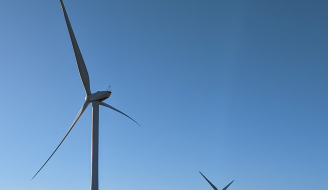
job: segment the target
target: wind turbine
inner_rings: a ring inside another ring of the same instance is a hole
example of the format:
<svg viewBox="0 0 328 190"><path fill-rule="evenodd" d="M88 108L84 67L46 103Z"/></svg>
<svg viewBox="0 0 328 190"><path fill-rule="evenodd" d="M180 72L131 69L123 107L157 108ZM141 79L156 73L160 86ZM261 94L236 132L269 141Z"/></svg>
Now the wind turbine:
<svg viewBox="0 0 328 190"><path fill-rule="evenodd" d="M91 154L91 190L98 190L98 160L99 126L99 105L101 105L109 108L124 115L132 120L140 126L137 122L130 117L124 113L113 107L103 102L106 99L111 95L111 91L98 91L95 93L91 93L90 86L89 77L88 72L81 53L74 34L62 0L60 2L63 12L69 33L73 48L78 68L79 72L86 94L85 101L83 105L77 115L71 126L59 144L50 156L34 176L31 180L38 174L47 163L61 145L76 123L80 117L86 109L91 102L92 104L92 131Z"/></svg>
<svg viewBox="0 0 328 190"><path fill-rule="evenodd" d="M204 176L199 170L200 173L205 179L213 188L215 190L219 190ZM227 186L222 189L222 190L226 190L234 181L233 179L232 183L231 181Z"/></svg>

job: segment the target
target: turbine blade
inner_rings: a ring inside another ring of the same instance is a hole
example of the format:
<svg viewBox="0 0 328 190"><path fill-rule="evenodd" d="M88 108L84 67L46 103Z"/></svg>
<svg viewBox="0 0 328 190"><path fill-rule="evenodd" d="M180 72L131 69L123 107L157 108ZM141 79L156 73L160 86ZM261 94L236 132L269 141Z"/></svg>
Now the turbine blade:
<svg viewBox="0 0 328 190"><path fill-rule="evenodd" d="M60 2L64 15L67 26L72 44L76 60L80 76L84 87L87 95L89 95L91 94L89 77L87 69L85 64L81 53L77 42L70 23L66 10L62 1L63 0L60 0Z"/></svg>
<svg viewBox="0 0 328 190"><path fill-rule="evenodd" d="M136 121L126 114L115 108L103 102L99 102L100 105L107 107L124 115L129 118L133 121L140 126L139 123L136 122Z"/></svg>
<svg viewBox="0 0 328 190"><path fill-rule="evenodd" d="M86 109L90 103L88 100L86 100L76 117L74 121L66 134L57 147L46 161L38 171L33 177L31 180L38 174L47 163L57 150L61 145L74 126L75 124L78 120L82 114Z"/></svg>
<svg viewBox="0 0 328 190"><path fill-rule="evenodd" d="M213 188L215 190L219 190L205 177L199 170L200 173L205 179Z"/></svg>
<svg viewBox="0 0 328 190"><path fill-rule="evenodd" d="M234 181L234 180L227 185L227 186L222 189L222 190L226 190Z"/></svg>

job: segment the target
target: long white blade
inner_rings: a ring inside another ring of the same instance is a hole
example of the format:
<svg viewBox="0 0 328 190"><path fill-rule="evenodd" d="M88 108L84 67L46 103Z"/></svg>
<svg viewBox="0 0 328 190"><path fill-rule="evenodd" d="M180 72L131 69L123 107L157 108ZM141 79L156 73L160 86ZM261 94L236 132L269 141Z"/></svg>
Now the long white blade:
<svg viewBox="0 0 328 190"><path fill-rule="evenodd" d="M38 174L47 163L57 150L61 145L74 126L75 124L78 120L82 114L86 109L90 103L88 100L86 100L76 117L74 121L66 134L57 147L46 161L38 171L33 177L31 180Z"/></svg>
<svg viewBox="0 0 328 190"><path fill-rule="evenodd" d="M219 190L205 177L199 170L200 173L205 179L213 188L215 190Z"/></svg>
<svg viewBox="0 0 328 190"><path fill-rule="evenodd" d="M81 53L72 28L62 0L60 0L61 5L64 15L67 26L72 44L74 51L78 68L83 85L85 89L87 95L89 95L91 94L89 77L87 69L85 64Z"/></svg>
<svg viewBox="0 0 328 190"><path fill-rule="evenodd" d="M107 107L114 110L115 111L116 111L124 115L136 123L140 126L136 121L126 114L115 108L103 102L99 102L100 105Z"/></svg>
<svg viewBox="0 0 328 190"><path fill-rule="evenodd" d="M227 185L227 186L222 189L222 190L226 190L234 181L234 180Z"/></svg>

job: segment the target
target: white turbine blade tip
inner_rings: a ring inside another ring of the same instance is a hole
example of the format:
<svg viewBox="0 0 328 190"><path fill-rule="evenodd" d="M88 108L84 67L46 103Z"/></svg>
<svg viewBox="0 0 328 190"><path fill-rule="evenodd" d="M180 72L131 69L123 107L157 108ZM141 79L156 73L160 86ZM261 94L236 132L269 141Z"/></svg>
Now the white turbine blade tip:
<svg viewBox="0 0 328 190"><path fill-rule="evenodd" d="M80 117L86 109L90 103L91 102L85 101L85 103L84 103L76 117L71 126L67 132L64 137L56 148L50 156L42 166L33 177L31 180L40 172L47 163L50 160L57 150L61 145L68 135Z"/></svg>
<svg viewBox="0 0 328 190"><path fill-rule="evenodd" d="M118 112L127 117L133 121L140 126L140 124L133 119L131 117L119 110L103 102L99 102L100 104L101 105L109 108L113 110Z"/></svg>

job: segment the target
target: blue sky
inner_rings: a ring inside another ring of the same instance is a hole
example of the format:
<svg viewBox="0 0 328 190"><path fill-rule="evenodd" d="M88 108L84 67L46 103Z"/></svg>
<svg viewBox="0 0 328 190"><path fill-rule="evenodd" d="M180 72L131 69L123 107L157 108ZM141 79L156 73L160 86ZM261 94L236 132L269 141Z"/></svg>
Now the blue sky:
<svg viewBox="0 0 328 190"><path fill-rule="evenodd" d="M234 190L244 189L289 190L327 189L328 167L327 87L328 79L328 38L327 13L328 1L283 0L269 1L245 0L202 0L164 0L160 1L104 0L87 1L65 0L64 2L89 73L92 92L106 90L108 85L112 85L112 95L105 102L125 112L139 122L142 128L123 116L106 108L100 108L100 189L135 190L212 189L197 171L201 171L220 189L235 179L229 189ZM0 169L1 190L90 189L90 175L91 107L87 109L61 147L35 179L30 180L56 147L70 126L83 103L85 94L77 69L71 44L59 1L23 0L2 1L0 8L0 83L2 103L0 110Z"/></svg>

